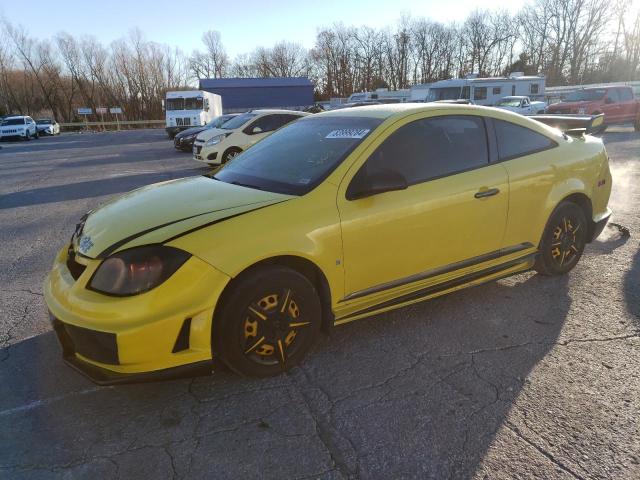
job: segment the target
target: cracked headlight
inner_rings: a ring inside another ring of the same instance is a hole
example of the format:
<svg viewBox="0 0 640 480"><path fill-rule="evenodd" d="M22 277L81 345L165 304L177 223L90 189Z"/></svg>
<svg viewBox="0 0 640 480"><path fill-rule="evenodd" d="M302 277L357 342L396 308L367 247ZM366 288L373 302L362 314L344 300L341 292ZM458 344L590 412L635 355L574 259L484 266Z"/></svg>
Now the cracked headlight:
<svg viewBox="0 0 640 480"><path fill-rule="evenodd" d="M128 296L140 294L150 290L163 283L185 263L191 255L176 248L159 245L132 248L116 253L104 260L95 271L89 282L88 286L92 290L111 295L120 296Z"/></svg>

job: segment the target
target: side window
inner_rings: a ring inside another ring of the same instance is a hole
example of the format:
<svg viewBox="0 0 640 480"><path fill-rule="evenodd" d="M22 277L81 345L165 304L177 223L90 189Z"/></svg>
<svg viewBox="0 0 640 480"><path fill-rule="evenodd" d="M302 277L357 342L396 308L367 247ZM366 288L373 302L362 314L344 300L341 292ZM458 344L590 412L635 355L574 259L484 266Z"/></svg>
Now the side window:
<svg viewBox="0 0 640 480"><path fill-rule="evenodd" d="M265 115L257 119L243 131L248 134L252 134L255 127L259 127L262 131L259 133L269 132L277 129L280 125L280 115Z"/></svg>
<svg viewBox="0 0 640 480"><path fill-rule="evenodd" d="M487 98L487 87L475 87L474 90L474 100L483 100Z"/></svg>
<svg viewBox="0 0 640 480"><path fill-rule="evenodd" d="M530 93L533 94L538 94L539 92L539 84L535 83L530 85Z"/></svg>
<svg viewBox="0 0 640 480"><path fill-rule="evenodd" d="M451 115L418 120L399 128L384 141L369 158L363 166L365 175L392 170L402 174L409 185L488 165L488 150L484 123L482 117L472 116L457 116Z"/></svg>
<svg viewBox="0 0 640 480"><path fill-rule="evenodd" d="M501 87L493 87L492 93L494 94L492 95L497 95L501 94Z"/></svg>
<svg viewBox="0 0 640 480"><path fill-rule="evenodd" d="M505 121L493 119L497 140L499 155L500 160L507 160L543 151L557 146L556 142L539 133L524 127Z"/></svg>
<svg viewBox="0 0 640 480"><path fill-rule="evenodd" d="M623 88L619 90L619 95L621 103L622 102L626 102L633 101L634 97L631 88Z"/></svg>
<svg viewBox="0 0 640 480"><path fill-rule="evenodd" d="M609 89L607 93L605 100L605 103L609 104L618 103L620 100L618 93L618 89Z"/></svg>
<svg viewBox="0 0 640 480"><path fill-rule="evenodd" d="M280 119L278 128L302 117L299 117L301 116L290 114L282 114L284 115L280 115Z"/></svg>

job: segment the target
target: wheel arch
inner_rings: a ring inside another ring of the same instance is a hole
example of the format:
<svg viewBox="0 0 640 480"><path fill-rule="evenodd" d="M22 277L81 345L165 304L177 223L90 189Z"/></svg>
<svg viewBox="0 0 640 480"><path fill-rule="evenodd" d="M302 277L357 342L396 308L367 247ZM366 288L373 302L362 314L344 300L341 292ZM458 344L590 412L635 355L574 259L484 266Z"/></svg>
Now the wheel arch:
<svg viewBox="0 0 640 480"><path fill-rule="evenodd" d="M270 265L280 265L291 269L303 275L314 285L319 296L322 310L321 314L322 320L322 331L329 333L335 319L331 305L331 292L329 283L322 269L315 263L307 258L295 255L278 255L261 260L246 267L231 279L224 288L215 308L214 315L214 320L226 298L235 287L239 279L250 274L257 269L263 266Z"/></svg>
<svg viewBox="0 0 640 480"><path fill-rule="evenodd" d="M587 194L582 191L575 191L560 197L555 203L549 213L545 222L545 228L548 221L551 217L558 206L564 202L569 202L578 205L583 211L587 220L588 234L588 238L592 238L592 236L595 226L593 219L593 209L591 200Z"/></svg>

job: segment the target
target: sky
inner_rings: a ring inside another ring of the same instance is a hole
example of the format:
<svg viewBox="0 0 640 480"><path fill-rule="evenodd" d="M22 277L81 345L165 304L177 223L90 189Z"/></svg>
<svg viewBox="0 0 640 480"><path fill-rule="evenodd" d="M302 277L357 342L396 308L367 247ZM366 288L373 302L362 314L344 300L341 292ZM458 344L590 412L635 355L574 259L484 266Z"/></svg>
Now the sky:
<svg viewBox="0 0 640 480"><path fill-rule="evenodd" d="M337 21L347 25L381 27L394 25L402 14L407 13L415 17L424 17L443 22L463 20L474 8L505 9L513 13L525 4L527 0L494 0L480 2L476 0L456 0L449 3L438 0L230 0L221 1L201 0L192 1L160 0L108 0L104 1L86 0L29 0L28 7L13 0L0 0L0 14L12 23L24 26L32 36L42 39L51 38L60 31L65 31L75 36L92 35L105 44L127 35L133 28L138 27L147 40L179 47L186 54L197 48L202 49L201 34L208 30L219 30L228 53L233 57L238 54L247 53L259 46L269 47L281 40L296 42L309 49L313 46L318 27L331 25Z"/></svg>

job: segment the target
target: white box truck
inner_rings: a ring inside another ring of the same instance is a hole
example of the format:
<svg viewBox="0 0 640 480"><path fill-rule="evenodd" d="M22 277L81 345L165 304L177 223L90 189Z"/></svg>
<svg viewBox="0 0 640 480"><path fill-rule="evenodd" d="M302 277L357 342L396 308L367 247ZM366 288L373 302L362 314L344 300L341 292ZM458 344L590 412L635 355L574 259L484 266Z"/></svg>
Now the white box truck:
<svg viewBox="0 0 640 480"><path fill-rule="evenodd" d="M170 91L166 93L164 105L166 117L166 132L171 139L180 131L196 126L203 126L218 116L222 115L222 99L219 95L204 91L196 90L190 90L186 91Z"/></svg>

